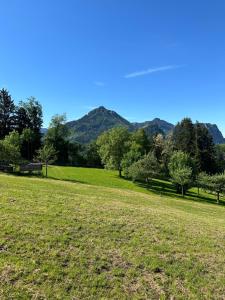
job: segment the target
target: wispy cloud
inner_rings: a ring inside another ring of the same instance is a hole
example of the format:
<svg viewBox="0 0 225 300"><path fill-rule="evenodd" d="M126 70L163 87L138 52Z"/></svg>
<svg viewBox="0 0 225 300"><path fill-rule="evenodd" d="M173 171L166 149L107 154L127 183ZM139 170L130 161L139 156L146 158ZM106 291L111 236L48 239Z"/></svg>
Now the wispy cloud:
<svg viewBox="0 0 225 300"><path fill-rule="evenodd" d="M151 68L145 70L133 72L125 75L124 78L129 79L127 78L132 78L146 75L158 72L162 72L164 71L180 68L185 66L183 65L168 65L166 66Z"/></svg>
<svg viewBox="0 0 225 300"><path fill-rule="evenodd" d="M103 87L106 85L104 82L100 81L95 81L94 83L96 86Z"/></svg>

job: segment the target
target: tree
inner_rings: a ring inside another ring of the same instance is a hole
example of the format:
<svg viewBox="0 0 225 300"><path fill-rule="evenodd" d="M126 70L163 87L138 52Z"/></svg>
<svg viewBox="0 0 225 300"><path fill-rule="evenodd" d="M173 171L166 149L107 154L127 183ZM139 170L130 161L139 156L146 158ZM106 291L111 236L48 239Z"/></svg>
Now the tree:
<svg viewBox="0 0 225 300"><path fill-rule="evenodd" d="M5 135L4 142L5 143L10 144L18 148L19 150L21 147L21 138L18 132L14 130L11 132L6 136Z"/></svg>
<svg viewBox="0 0 225 300"><path fill-rule="evenodd" d="M157 135L153 137L153 149L156 157L159 163L160 162L161 164L162 160L162 156L165 142L164 144L164 136L161 134L157 134Z"/></svg>
<svg viewBox="0 0 225 300"><path fill-rule="evenodd" d="M28 128L33 132L32 143L32 147L31 152L29 156L32 158L41 145L41 137L42 139L41 129L43 121L43 117L42 108L41 104L33 97L29 97L26 102L21 101L19 105L20 106L19 115L18 114L18 108L17 111L17 122L19 122L17 126L21 132L22 131L26 128Z"/></svg>
<svg viewBox="0 0 225 300"><path fill-rule="evenodd" d="M102 134L97 140L97 144L99 147L99 154L101 158L103 165L107 168L111 169L115 169L119 171L119 175L121 178L122 174L122 161L129 148L129 140L130 136L129 133L127 129L123 127L116 127Z"/></svg>
<svg viewBox="0 0 225 300"><path fill-rule="evenodd" d="M158 162L153 152L149 152L149 153L139 160L131 165L128 170L128 176L132 178L133 181L137 180L141 180L144 179L148 184L149 182L149 181L157 175L158 175L160 171L160 167Z"/></svg>
<svg viewBox="0 0 225 300"><path fill-rule="evenodd" d="M190 155L190 157L195 157L196 151L196 145L195 136L196 138L195 128L190 118L185 118L175 126L173 133L173 141L175 150L179 150Z"/></svg>
<svg viewBox="0 0 225 300"><path fill-rule="evenodd" d="M27 128L30 128L31 126L30 118L29 118L27 110L22 106L18 106L16 109L16 114L15 119L16 117L16 122L15 129L20 133L18 134L22 134L23 130ZM23 102L20 102L21 105L23 105Z"/></svg>
<svg viewBox="0 0 225 300"><path fill-rule="evenodd" d="M216 164L218 171L218 172L223 173L225 170L225 144L220 144L215 146L216 156Z"/></svg>
<svg viewBox="0 0 225 300"><path fill-rule="evenodd" d="M31 160L33 156L33 144L35 140L35 135L33 131L29 128L24 128L21 135L22 145L22 151L23 157L29 160Z"/></svg>
<svg viewBox="0 0 225 300"><path fill-rule="evenodd" d="M164 146L161 154L162 158L162 172L167 179L169 176L169 167L168 167L170 159L174 151L174 147L172 138L172 134L168 134L164 141Z"/></svg>
<svg viewBox="0 0 225 300"><path fill-rule="evenodd" d="M2 89L1 91L0 89L0 139L2 139L12 131L14 126L15 120L14 111L15 113L15 106L13 101L9 93L6 89Z"/></svg>
<svg viewBox="0 0 225 300"><path fill-rule="evenodd" d="M206 172L203 172L199 173L196 177L196 183L198 190L198 196L200 193L200 188L206 189L207 188L208 180L209 175Z"/></svg>
<svg viewBox="0 0 225 300"><path fill-rule="evenodd" d="M64 164L68 162L68 158L69 136L69 130L67 126L66 125L66 115L54 115L51 120L50 125L44 139L45 143L49 145L52 145L53 147L57 152L57 162L60 163Z"/></svg>
<svg viewBox="0 0 225 300"><path fill-rule="evenodd" d="M189 167L185 167L184 165L184 167L173 170L170 174L172 179L174 183L179 184L181 187L182 196L184 197L185 190L184 189L185 185L188 185L191 181L192 169Z"/></svg>
<svg viewBox="0 0 225 300"><path fill-rule="evenodd" d="M128 152L125 153L121 163L122 167L122 168L124 171L125 178L129 176L129 170L130 166L139 160L142 156L141 146L134 141L131 141L129 144L129 148Z"/></svg>
<svg viewBox="0 0 225 300"><path fill-rule="evenodd" d="M183 197L185 193L188 185L191 183L192 179L193 169L191 168L190 159L188 154L181 151L175 151L171 157L170 159L169 166L169 173L174 184L177 185L177 190L179 193L180 189Z"/></svg>
<svg viewBox="0 0 225 300"><path fill-rule="evenodd" d="M102 167L101 160L101 159L98 152L99 148L96 143L97 142L92 142L86 146L85 156L86 164L87 167L95 167L99 168Z"/></svg>
<svg viewBox="0 0 225 300"><path fill-rule="evenodd" d="M225 174L216 174L211 176L205 173L201 173L198 178L198 184L200 187L213 192L216 193L217 197L217 202L219 205L220 198L220 194L224 192L225 190Z"/></svg>
<svg viewBox="0 0 225 300"><path fill-rule="evenodd" d="M10 164L16 164L21 160L20 147L20 138L18 133L14 131L12 132L2 140L0 140L0 161L1 163Z"/></svg>
<svg viewBox="0 0 225 300"><path fill-rule="evenodd" d="M86 166L86 159L85 154L86 156L85 149L85 145L80 144L75 142L69 142L67 143L68 153L68 162L70 165L77 166Z"/></svg>
<svg viewBox="0 0 225 300"><path fill-rule="evenodd" d="M52 145L44 145L42 148L37 151L37 160L38 160L45 164L46 178L48 175L48 165L54 162L57 158L57 153L53 147Z"/></svg>
<svg viewBox="0 0 225 300"><path fill-rule="evenodd" d="M215 174L217 175L210 176L209 179L209 189L211 186L211 188L217 195L217 202L219 205L220 198L220 194L225 191L225 175L223 174Z"/></svg>
<svg viewBox="0 0 225 300"><path fill-rule="evenodd" d="M150 142L146 133L144 129L142 128L140 129L139 129L132 134L130 140L131 138L131 141L136 143L136 145L139 145L139 150L141 153L141 155L143 155L147 154L150 150Z"/></svg>
<svg viewBox="0 0 225 300"><path fill-rule="evenodd" d="M213 139L205 125L197 122L195 125L196 137L196 157L195 157L197 164L198 167L198 171L205 172L209 174L215 173L217 170L215 146L213 142Z"/></svg>

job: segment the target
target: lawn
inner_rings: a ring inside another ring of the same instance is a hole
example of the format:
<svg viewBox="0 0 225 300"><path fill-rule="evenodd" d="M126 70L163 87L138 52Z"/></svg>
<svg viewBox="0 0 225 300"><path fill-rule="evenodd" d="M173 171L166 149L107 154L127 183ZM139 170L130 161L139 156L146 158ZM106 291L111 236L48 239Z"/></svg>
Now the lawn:
<svg viewBox="0 0 225 300"><path fill-rule="evenodd" d="M162 196L152 193L142 193L124 188L103 187L98 184L87 185L91 179L83 175L75 178L83 183L56 180L0 175L0 211L1 215L0 246L0 299L224 299L225 291L225 207L207 203ZM116 185L119 179L111 173L106 174L112 178L112 186ZM99 181L97 171L96 176L92 181ZM124 180L125 185L133 184Z"/></svg>
<svg viewBox="0 0 225 300"><path fill-rule="evenodd" d="M103 169L85 168L80 167L50 166L48 171L49 175L49 178L87 184L108 187L126 189L149 194L153 194L175 198L182 198L181 195L177 195L174 187L171 182L155 179L149 185L142 183L138 182L134 183L130 180L126 180L125 178L120 178L117 171L107 170ZM186 198L196 201L214 203L216 204L216 196L205 192L201 190L199 196L197 192L197 188L193 188L188 191ZM221 196L221 205L225 205L225 202Z"/></svg>

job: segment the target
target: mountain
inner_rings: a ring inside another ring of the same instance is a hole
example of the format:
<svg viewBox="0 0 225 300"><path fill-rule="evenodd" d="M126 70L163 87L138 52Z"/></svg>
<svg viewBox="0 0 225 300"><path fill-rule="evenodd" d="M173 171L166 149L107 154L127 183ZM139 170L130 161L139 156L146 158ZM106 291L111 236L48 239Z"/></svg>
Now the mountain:
<svg viewBox="0 0 225 300"><path fill-rule="evenodd" d="M94 140L96 140L99 135L105 131L117 126L122 126L126 127L131 131L138 130L136 129L143 128L149 136L158 133L165 135L174 130L174 125L158 118L156 118L151 121L130 123L129 121L122 117L114 111L109 110L102 106L100 106L87 114L78 120L69 122L68 121L67 125L71 131L72 135L72 140L84 144L89 143ZM225 143L225 140L217 125L208 123L203 123L207 128L211 134L213 138L215 144Z"/></svg>
<svg viewBox="0 0 225 300"><path fill-rule="evenodd" d="M217 144L221 144L225 143L225 140L221 132L217 126L216 124L204 123L204 124L208 130L211 135L212 135L214 143Z"/></svg>
<svg viewBox="0 0 225 300"><path fill-rule="evenodd" d="M148 121L140 123L132 123L135 128L135 129L144 128L146 131L147 132L149 131L153 133L158 133L156 132L161 131L161 133L166 134L174 129L174 125L158 118L156 118L151 121Z"/></svg>
<svg viewBox="0 0 225 300"><path fill-rule="evenodd" d="M129 129L132 127L131 123L125 119L120 116L120 115L113 111L109 110L102 106L93 110L80 119L75 121L67 122L67 126L71 129L73 137L72 139L80 143L88 143L93 140L96 140L99 135L105 131L117 126L123 126Z"/></svg>

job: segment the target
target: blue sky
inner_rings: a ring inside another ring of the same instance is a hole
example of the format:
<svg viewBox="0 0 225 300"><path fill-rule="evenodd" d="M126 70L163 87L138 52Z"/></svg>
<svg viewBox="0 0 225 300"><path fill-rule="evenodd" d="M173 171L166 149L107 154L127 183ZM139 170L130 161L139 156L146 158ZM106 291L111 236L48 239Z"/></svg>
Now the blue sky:
<svg viewBox="0 0 225 300"><path fill-rule="evenodd" d="M66 112L68 120L77 119L94 107L102 105L119 113L131 121L144 121L158 117L174 123L187 116L195 120L216 123L225 132L225 0L191 0L187 1L173 0L66 0L62 1L58 0L0 0L1 15L0 22L0 87L7 87L16 102L33 95L43 104L45 127L53 114Z"/></svg>

